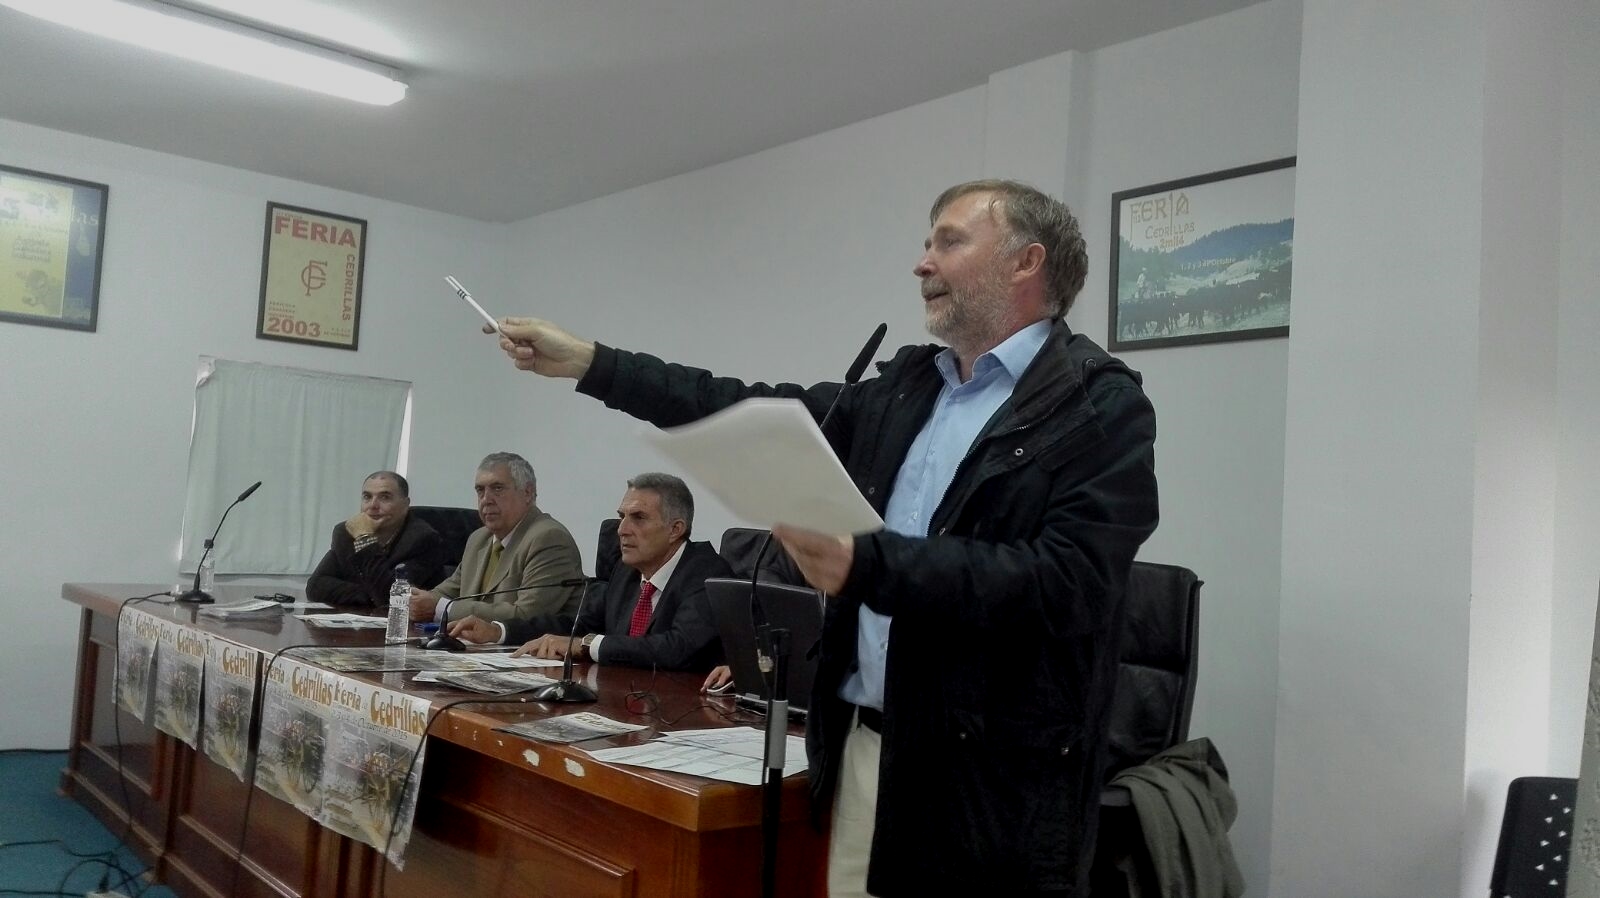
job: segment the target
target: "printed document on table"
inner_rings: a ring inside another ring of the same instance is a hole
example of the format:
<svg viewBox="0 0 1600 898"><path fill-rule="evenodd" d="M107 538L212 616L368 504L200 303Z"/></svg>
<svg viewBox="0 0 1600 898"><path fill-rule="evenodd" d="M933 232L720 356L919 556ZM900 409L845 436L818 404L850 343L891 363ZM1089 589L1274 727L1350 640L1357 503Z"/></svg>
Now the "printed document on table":
<svg viewBox="0 0 1600 898"><path fill-rule="evenodd" d="M545 719L525 722L497 728L497 730L549 742L570 743L631 733L644 729L644 725L623 723L592 712L578 712Z"/></svg>
<svg viewBox="0 0 1600 898"><path fill-rule="evenodd" d="M646 428L643 439L698 481L736 515L760 527L782 523L833 534L856 534L880 530L884 523L856 487L809 413L797 399L751 398L691 424L665 430Z"/></svg>
<svg viewBox="0 0 1600 898"><path fill-rule="evenodd" d="M764 731L749 727L722 728L715 736L698 733L669 733L644 744L594 750L588 753L599 760L679 773L685 773L742 784L755 785L761 784L766 765L764 758ZM789 734L786 738L783 776L787 777L807 770L807 756L803 737Z"/></svg>

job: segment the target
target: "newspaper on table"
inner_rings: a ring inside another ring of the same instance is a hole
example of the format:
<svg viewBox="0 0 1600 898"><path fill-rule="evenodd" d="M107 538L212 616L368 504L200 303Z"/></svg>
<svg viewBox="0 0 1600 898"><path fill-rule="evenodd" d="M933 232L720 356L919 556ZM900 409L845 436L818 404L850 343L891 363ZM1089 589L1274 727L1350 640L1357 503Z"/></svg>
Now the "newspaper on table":
<svg viewBox="0 0 1600 898"><path fill-rule="evenodd" d="M115 690L117 705L143 723L146 719L148 709L152 669L162 624L159 619L140 609L125 607L121 610L118 622L116 684Z"/></svg>
<svg viewBox="0 0 1600 898"><path fill-rule="evenodd" d="M198 615L223 620L270 618L280 616L285 609L285 604L273 600L254 599L235 603L210 605L200 608Z"/></svg>
<svg viewBox="0 0 1600 898"><path fill-rule="evenodd" d="M337 674L280 654L265 673L260 735L258 740L255 785L315 819L321 812L323 796L323 771L335 704L360 700L357 684Z"/></svg>
<svg viewBox="0 0 1600 898"><path fill-rule="evenodd" d="M689 774L741 784L757 785L763 782L766 766L764 751L764 731L751 727L726 727L669 733L644 744L593 750L588 754L604 762L626 764L664 771ZM807 757L804 738L796 735L786 735L783 776L787 777L807 770Z"/></svg>
<svg viewBox="0 0 1600 898"><path fill-rule="evenodd" d="M260 653L256 650L213 635L207 641L205 665L202 751L214 762L233 773L241 782L245 780L249 757L249 736L253 718Z"/></svg>
<svg viewBox="0 0 1600 898"><path fill-rule="evenodd" d="M199 732L203 676L206 656L206 637L204 633L186 625L163 620L160 624L159 646L155 660L155 685L153 724L157 729L180 740L192 748L196 747Z"/></svg>
<svg viewBox="0 0 1600 898"><path fill-rule="evenodd" d="M500 731L548 742L569 743L630 733L645 729L644 725L622 723L592 712L579 712L540 720L528 721L496 728Z"/></svg>
<svg viewBox="0 0 1600 898"><path fill-rule="evenodd" d="M293 616L304 621L309 626L331 629L385 629L387 625L386 618L347 613L323 614L319 613L295 613Z"/></svg>
<svg viewBox="0 0 1600 898"><path fill-rule="evenodd" d="M403 855L411 833L422 769L422 755L431 702L381 687L344 680L359 689L355 702L335 701L323 775L323 801L318 821L328 828L385 852L398 869L403 867Z"/></svg>
<svg viewBox="0 0 1600 898"><path fill-rule="evenodd" d="M517 693L556 683L554 679L537 673L518 671L479 670L462 672L440 671L423 672L429 676L419 675L414 681L438 683L483 694L504 695Z"/></svg>
<svg viewBox="0 0 1600 898"><path fill-rule="evenodd" d="M329 646L298 648L293 652L295 658L341 672L374 672L420 670L441 670L462 671L491 670L495 667L476 655L454 654L396 645L391 646L341 647Z"/></svg>

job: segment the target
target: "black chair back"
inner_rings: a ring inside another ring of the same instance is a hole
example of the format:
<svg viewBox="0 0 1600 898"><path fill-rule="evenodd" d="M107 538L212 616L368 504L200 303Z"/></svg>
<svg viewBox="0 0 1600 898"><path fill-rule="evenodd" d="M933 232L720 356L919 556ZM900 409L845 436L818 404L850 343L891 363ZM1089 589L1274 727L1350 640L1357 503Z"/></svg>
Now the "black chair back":
<svg viewBox="0 0 1600 898"><path fill-rule="evenodd" d="M1107 778L1187 739L1196 678L1199 591L1203 582L1189 569L1174 565L1134 562L1124 598L1126 616L1115 695L1109 727Z"/></svg>
<svg viewBox="0 0 1600 898"><path fill-rule="evenodd" d="M477 509L467 508L427 506L412 506L410 512L438 532L443 540L445 548L445 565L452 570L460 563L468 537L483 525Z"/></svg>
<svg viewBox="0 0 1600 898"><path fill-rule="evenodd" d="M719 552L733 570L733 577L748 579L750 576L762 543L769 534L769 530L737 527L725 530L720 541ZM763 564L764 568L771 561L775 553L781 553L781 547L769 546Z"/></svg>
<svg viewBox="0 0 1600 898"><path fill-rule="evenodd" d="M724 530L719 547L719 552L733 570L733 577L750 579L762 545L769 535L768 529L736 528ZM760 561L759 580L802 586L807 585L793 562L779 544L774 541L767 549Z"/></svg>
<svg viewBox="0 0 1600 898"><path fill-rule="evenodd" d="M1490 898L1529 898L1534 895L1555 898L1566 895L1577 786L1577 779L1554 777L1521 777L1510 782L1495 863L1490 881Z"/></svg>
<svg viewBox="0 0 1600 898"><path fill-rule="evenodd" d="M621 562L620 544L617 534L620 518L609 518L601 521L599 526L594 574L595 579L602 581L609 580L614 568Z"/></svg>

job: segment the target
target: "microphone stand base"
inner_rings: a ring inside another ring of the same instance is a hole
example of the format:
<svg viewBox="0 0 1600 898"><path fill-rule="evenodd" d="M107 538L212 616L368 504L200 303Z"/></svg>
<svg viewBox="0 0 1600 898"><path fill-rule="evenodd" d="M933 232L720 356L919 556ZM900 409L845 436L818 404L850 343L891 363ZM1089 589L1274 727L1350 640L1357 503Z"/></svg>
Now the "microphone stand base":
<svg viewBox="0 0 1600 898"><path fill-rule="evenodd" d="M539 687L531 693L530 697L536 701L558 703L589 703L597 701L597 695L591 688L569 679Z"/></svg>
<svg viewBox="0 0 1600 898"><path fill-rule="evenodd" d="M211 595L204 591L195 589L191 589L175 597L174 601L178 603L195 604L210 604L216 601Z"/></svg>

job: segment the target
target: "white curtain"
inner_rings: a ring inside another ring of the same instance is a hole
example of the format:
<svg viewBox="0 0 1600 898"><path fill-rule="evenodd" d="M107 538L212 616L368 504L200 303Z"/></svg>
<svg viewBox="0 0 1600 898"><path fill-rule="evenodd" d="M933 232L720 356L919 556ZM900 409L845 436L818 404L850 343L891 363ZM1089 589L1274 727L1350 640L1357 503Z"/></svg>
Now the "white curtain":
<svg viewBox="0 0 1600 898"><path fill-rule="evenodd" d="M357 512L362 478L376 470L396 468L411 385L407 382L350 376L202 357L198 379L179 568L192 573L209 537L227 508L249 485L262 480L262 487L230 513L213 552L218 573L307 575L327 548L332 525Z"/></svg>

